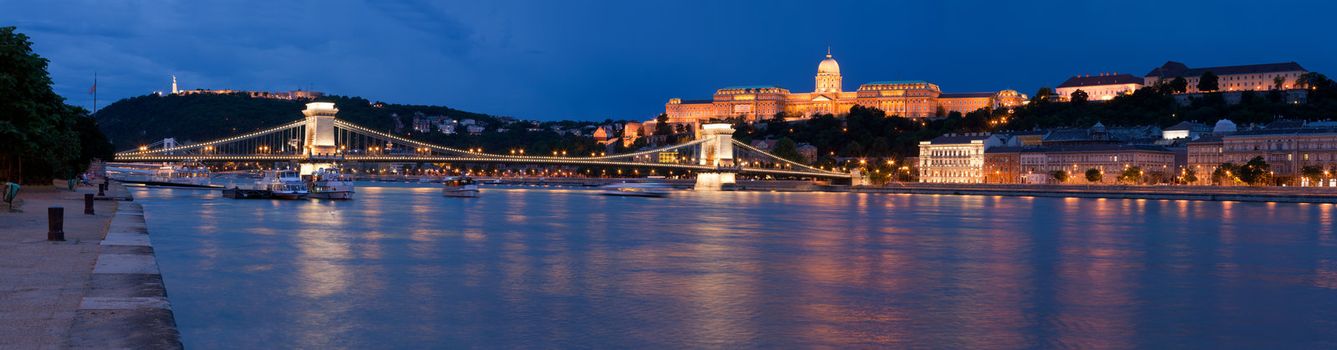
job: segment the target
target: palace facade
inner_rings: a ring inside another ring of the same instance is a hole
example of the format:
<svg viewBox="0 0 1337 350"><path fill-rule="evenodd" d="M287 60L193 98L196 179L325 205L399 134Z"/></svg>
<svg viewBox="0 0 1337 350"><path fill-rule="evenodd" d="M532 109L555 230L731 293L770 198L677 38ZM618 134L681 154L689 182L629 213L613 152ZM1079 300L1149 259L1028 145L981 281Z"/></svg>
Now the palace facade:
<svg viewBox="0 0 1337 350"><path fill-rule="evenodd" d="M726 87L717 90L711 100L687 100L672 97L664 107L670 123L698 125L713 119L721 119L741 116L750 121L768 119L780 113L793 117L804 118L819 114L845 114L855 105L877 108L889 114L912 118L928 118L955 111L965 113L988 107L1005 108L1019 106L1027 102L1028 97L1013 90L978 93L943 93L938 85L921 80L879 81L860 85L856 91L844 91L839 65L829 52L819 64L813 92L796 93L779 86L767 85Z"/></svg>

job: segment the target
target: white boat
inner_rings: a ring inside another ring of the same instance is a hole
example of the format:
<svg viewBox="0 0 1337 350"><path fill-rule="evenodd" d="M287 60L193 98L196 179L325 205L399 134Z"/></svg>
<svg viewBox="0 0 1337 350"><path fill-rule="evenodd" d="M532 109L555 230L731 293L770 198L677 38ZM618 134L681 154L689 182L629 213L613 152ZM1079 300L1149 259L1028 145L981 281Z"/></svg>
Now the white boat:
<svg viewBox="0 0 1337 350"><path fill-rule="evenodd" d="M109 165L107 170L109 178L122 182L147 186L217 188L222 186L212 184L210 179L211 173L204 165L197 162L186 162L178 164L164 164L155 166L144 164L117 164Z"/></svg>
<svg viewBox="0 0 1337 350"><path fill-rule="evenodd" d="M667 197L670 193L671 188L668 184L658 183L620 183L603 186L601 194L611 196L657 197Z"/></svg>
<svg viewBox="0 0 1337 350"><path fill-rule="evenodd" d="M341 200L352 199L355 192L354 183L335 169L327 169L323 168L317 170L310 176L308 188L308 194L307 198L324 199L336 199Z"/></svg>
<svg viewBox="0 0 1337 350"><path fill-rule="evenodd" d="M257 184L258 189L266 190L271 194L272 198L283 199L305 199L309 194L307 183L302 180L298 172L294 170L278 170L266 172L264 177Z"/></svg>
<svg viewBox="0 0 1337 350"><path fill-rule="evenodd" d="M461 177L447 177L442 180L443 187L442 192L443 196L450 197L463 197L472 198L480 196L479 185L471 178L465 176Z"/></svg>

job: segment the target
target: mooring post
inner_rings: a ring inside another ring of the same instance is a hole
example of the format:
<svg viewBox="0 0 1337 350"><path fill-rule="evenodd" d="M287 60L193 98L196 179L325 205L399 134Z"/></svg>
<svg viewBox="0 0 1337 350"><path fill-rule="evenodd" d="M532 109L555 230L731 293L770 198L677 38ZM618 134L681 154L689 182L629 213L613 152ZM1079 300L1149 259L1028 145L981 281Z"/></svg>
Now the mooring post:
<svg viewBox="0 0 1337 350"><path fill-rule="evenodd" d="M49 225L48 240L51 241L64 241L63 223L64 221L63 212L63 207L48 207L48 221Z"/></svg>
<svg viewBox="0 0 1337 350"><path fill-rule="evenodd" d="M90 193L86 193L84 196L84 211L86 215L95 215L94 208L94 195Z"/></svg>

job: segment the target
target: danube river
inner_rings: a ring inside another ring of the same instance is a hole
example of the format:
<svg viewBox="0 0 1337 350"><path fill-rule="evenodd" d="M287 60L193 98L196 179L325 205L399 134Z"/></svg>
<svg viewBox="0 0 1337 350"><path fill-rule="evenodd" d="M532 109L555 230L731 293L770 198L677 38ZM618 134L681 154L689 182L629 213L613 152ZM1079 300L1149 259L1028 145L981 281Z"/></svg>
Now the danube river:
<svg viewBox="0 0 1337 350"><path fill-rule="evenodd" d="M187 348L720 348L867 347L996 348L1074 347L1127 348L1337 348L1337 209L1333 205L828 193L680 192L667 199L606 197L584 190L486 188L478 199L443 198L436 186L364 183L352 202L229 200L210 190L134 189L135 200L142 202L176 319Z"/></svg>

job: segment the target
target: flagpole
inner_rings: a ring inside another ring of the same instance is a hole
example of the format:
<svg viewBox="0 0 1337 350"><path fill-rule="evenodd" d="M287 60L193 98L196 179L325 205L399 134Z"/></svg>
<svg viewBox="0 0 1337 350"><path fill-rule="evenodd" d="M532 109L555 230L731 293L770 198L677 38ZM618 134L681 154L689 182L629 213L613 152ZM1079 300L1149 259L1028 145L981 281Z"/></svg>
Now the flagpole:
<svg viewBox="0 0 1337 350"><path fill-rule="evenodd" d="M95 114L97 110L97 72L95 71L94 81L93 86L93 109L92 113Z"/></svg>

